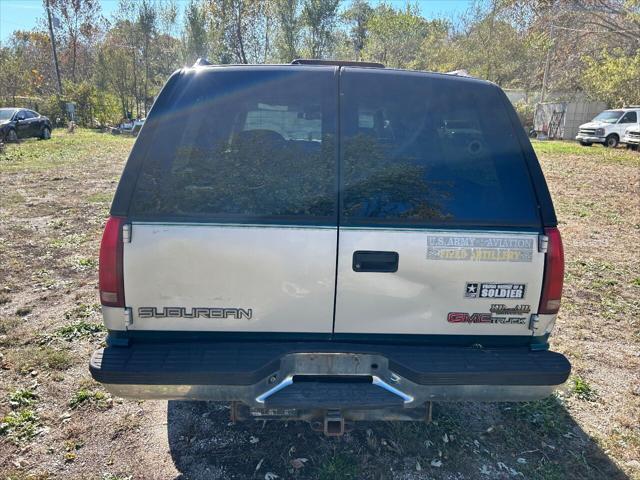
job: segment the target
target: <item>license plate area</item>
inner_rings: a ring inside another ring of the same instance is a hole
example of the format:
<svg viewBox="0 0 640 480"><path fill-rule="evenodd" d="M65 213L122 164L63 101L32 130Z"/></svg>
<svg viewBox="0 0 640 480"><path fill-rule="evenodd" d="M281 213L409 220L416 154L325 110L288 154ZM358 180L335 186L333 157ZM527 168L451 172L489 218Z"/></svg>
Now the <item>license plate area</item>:
<svg viewBox="0 0 640 480"><path fill-rule="evenodd" d="M256 398L256 403L262 405L275 395L282 398L282 391L296 384L291 390L305 395L304 389L300 390L301 385L308 381L309 391L314 390L315 383L315 392L319 392L316 384L320 383L327 384L327 388L332 388L335 393L344 395L350 386L356 392L363 389L355 385L365 383L372 385L373 390L366 390L375 397L376 390L383 389L406 404L410 403L414 400L412 396L403 392L400 386L401 378L389 370L388 361L385 357L376 354L324 352L313 353L294 353L283 356L280 361L280 371L267 379L266 389L261 392ZM337 384L344 384L340 389Z"/></svg>
<svg viewBox="0 0 640 480"><path fill-rule="evenodd" d="M292 376L309 376L344 377L380 375L388 371L388 361L385 357L373 354L349 353L322 353L297 353L285 355L280 361L280 371Z"/></svg>

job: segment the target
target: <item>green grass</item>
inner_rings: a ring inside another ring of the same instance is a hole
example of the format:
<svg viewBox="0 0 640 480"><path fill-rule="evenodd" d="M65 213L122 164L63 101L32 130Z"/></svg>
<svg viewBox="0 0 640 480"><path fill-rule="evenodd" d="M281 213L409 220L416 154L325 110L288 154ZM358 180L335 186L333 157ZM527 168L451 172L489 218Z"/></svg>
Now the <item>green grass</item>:
<svg viewBox="0 0 640 480"><path fill-rule="evenodd" d="M17 349L7 352L8 361L14 366L15 370L22 374L27 374L33 370L45 369L52 370L66 370L72 365L73 361L69 351L46 346L47 347L29 347L22 349Z"/></svg>
<svg viewBox="0 0 640 480"><path fill-rule="evenodd" d="M55 248L76 247L88 241L89 239L88 235L75 233L73 234L65 235L61 238L57 238L51 241L50 245Z"/></svg>
<svg viewBox="0 0 640 480"><path fill-rule="evenodd" d="M38 415L34 410L25 408L17 411L11 411L0 419L0 435L5 436L14 444L21 444L27 442L35 437L43 430Z"/></svg>
<svg viewBox="0 0 640 480"><path fill-rule="evenodd" d="M583 400L591 401L595 400L597 394L595 391L586 380L579 376L575 376L573 379L573 393L579 398Z"/></svg>
<svg viewBox="0 0 640 480"><path fill-rule="evenodd" d="M14 331L22 322L21 320L15 317L10 317L8 318L0 318L0 335L5 335L10 333Z"/></svg>
<svg viewBox="0 0 640 480"><path fill-rule="evenodd" d="M556 396L551 396L545 399L538 401L515 403L509 412L513 412L518 419L526 424L522 426L532 429L535 433L548 437L555 437L566 433L569 427L569 420L567 412Z"/></svg>
<svg viewBox="0 0 640 480"><path fill-rule="evenodd" d="M73 257L69 259L68 263L70 267L74 270L79 272L97 269L98 265L98 259L91 257L81 257Z"/></svg>
<svg viewBox="0 0 640 480"><path fill-rule="evenodd" d="M38 399L38 395L34 392L32 388L19 388L9 393L9 403L12 408L16 408L30 406L35 403Z"/></svg>
<svg viewBox="0 0 640 480"><path fill-rule="evenodd" d="M113 197L113 193L111 192L98 192L100 193L95 193L88 196L87 200L92 203L109 203L112 201Z"/></svg>
<svg viewBox="0 0 640 480"><path fill-rule="evenodd" d="M318 480L349 480L358 478L358 460L345 454L335 454L327 459L327 460L318 467L317 476Z"/></svg>
<svg viewBox="0 0 640 480"><path fill-rule="evenodd" d="M106 330L102 323L91 323L84 320L77 320L77 321L59 328L56 330L55 335L68 341L92 337L102 333Z"/></svg>
<svg viewBox="0 0 640 480"><path fill-rule="evenodd" d="M130 148L133 142L133 138L124 136L117 136L86 129L77 129L75 134L69 134L63 129L55 129L50 140L45 141L34 139L24 140L17 144L7 144L4 152L0 154L0 172L31 171L45 170L77 163L83 161L97 151L102 156L112 151L116 152L122 150L124 145L125 150Z"/></svg>
<svg viewBox="0 0 640 480"><path fill-rule="evenodd" d="M101 409L109 408L112 404L110 395L100 390L91 390L87 388L80 388L72 397L69 401L68 404L70 408L75 409L84 405L94 405Z"/></svg>
<svg viewBox="0 0 640 480"><path fill-rule="evenodd" d="M86 319L91 317L97 314L100 310L100 305L96 303L91 304L87 303L81 303L65 313L64 315L67 320L76 319Z"/></svg>
<svg viewBox="0 0 640 480"><path fill-rule="evenodd" d="M628 163L640 165L640 153L629 151L624 148L617 148L613 149L604 147L599 145L594 145L590 147L582 147L579 143L572 141L548 140L543 141L535 139L531 141L537 155L556 156L569 155L593 157L606 162L619 163Z"/></svg>

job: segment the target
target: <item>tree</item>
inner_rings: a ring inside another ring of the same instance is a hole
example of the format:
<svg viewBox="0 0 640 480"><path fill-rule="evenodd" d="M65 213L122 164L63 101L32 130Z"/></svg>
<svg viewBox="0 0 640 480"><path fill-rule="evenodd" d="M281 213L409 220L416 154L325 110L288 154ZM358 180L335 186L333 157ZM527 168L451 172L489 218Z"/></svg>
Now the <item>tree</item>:
<svg viewBox="0 0 640 480"><path fill-rule="evenodd" d="M0 48L0 99L5 99L5 101L10 101L12 105L15 105L17 96L21 94L24 83L24 70L19 57L15 55L9 48Z"/></svg>
<svg viewBox="0 0 640 480"><path fill-rule="evenodd" d="M6 54L14 58L17 63L19 69L16 73L21 79L19 87L21 95L34 96L46 95L52 93L56 88L55 76L51 59L51 45L49 35L43 31L19 31L14 32L7 43L8 47ZM4 72L8 75L12 75L12 72Z"/></svg>
<svg viewBox="0 0 640 480"><path fill-rule="evenodd" d="M342 17L349 27L349 40L352 46L356 61L362 59L362 52L365 46L368 34L368 23L374 11L367 0L354 0L349 8L343 13Z"/></svg>
<svg viewBox="0 0 640 480"><path fill-rule="evenodd" d="M153 53L152 48L156 45L152 45L152 41L156 39L157 35L158 12L157 7L149 0L142 0L138 8L137 26L142 39L141 46L142 60L144 67L144 72L143 89L144 95L143 99L144 111L145 117L152 102L152 98L149 94L149 81L152 74L151 69L151 65Z"/></svg>
<svg viewBox="0 0 640 480"><path fill-rule="evenodd" d="M509 86L514 77L524 47L521 39L514 27L511 24L490 14L476 20L467 32L457 39L458 64L468 70L471 74L494 82L502 86Z"/></svg>
<svg viewBox="0 0 640 480"><path fill-rule="evenodd" d="M190 63L201 57L206 59L209 53L208 42L207 19L205 10L201 4L195 0L191 0L185 9L184 32L186 48L186 59Z"/></svg>
<svg viewBox="0 0 640 480"><path fill-rule="evenodd" d="M462 68L458 62L460 56L458 52L459 48L450 37L450 33L451 27L447 21L435 19L428 22L426 35L422 41L416 53L416 57L409 65L410 68L425 70L429 71L444 72L451 71Z"/></svg>
<svg viewBox="0 0 640 480"><path fill-rule="evenodd" d="M404 9L396 9L385 3L375 8L367 23L368 35L363 52L363 58L369 60L376 61L395 68L406 68L415 62L419 48L429 31L429 22L420 15L418 7L409 5Z"/></svg>
<svg viewBox="0 0 640 480"><path fill-rule="evenodd" d="M304 0L302 7L302 22L306 29L305 44L307 51L311 58L323 58L329 55L334 39L334 32L338 17L338 7L341 0Z"/></svg>
<svg viewBox="0 0 640 480"><path fill-rule="evenodd" d="M92 45L100 29L100 3L96 0L50 0L51 9L55 17L59 19L58 27L53 26L58 32L58 38L61 38L65 51L64 56L68 74L73 82L77 82L79 65L83 79L90 75ZM81 56L82 64L78 65Z"/></svg>
<svg viewBox="0 0 640 480"><path fill-rule="evenodd" d="M640 51L636 51L635 55L626 55L621 48L610 53L605 51L600 58L584 57L586 68L582 77L582 82L585 89L594 99L606 101L610 106L619 107L632 104L640 105Z"/></svg>
<svg viewBox="0 0 640 480"><path fill-rule="evenodd" d="M132 26L130 22L120 20L110 28L97 55L97 73L96 80L103 89L113 91L117 96L120 102L122 116L133 110L132 99L135 95L134 71L136 67L135 61L131 62L131 56L135 53L133 47L127 45L124 39L129 37Z"/></svg>
<svg viewBox="0 0 640 480"><path fill-rule="evenodd" d="M209 0L207 11L212 39L214 57L217 57L218 63L264 63L271 55L273 30L275 23L272 18L272 2L261 0Z"/></svg>
<svg viewBox="0 0 640 480"><path fill-rule="evenodd" d="M275 55L277 60L285 63L289 62L298 57L299 47L300 49L299 40L301 29L300 6L299 0L275 0L274 6L277 22L277 30L275 48L276 52Z"/></svg>

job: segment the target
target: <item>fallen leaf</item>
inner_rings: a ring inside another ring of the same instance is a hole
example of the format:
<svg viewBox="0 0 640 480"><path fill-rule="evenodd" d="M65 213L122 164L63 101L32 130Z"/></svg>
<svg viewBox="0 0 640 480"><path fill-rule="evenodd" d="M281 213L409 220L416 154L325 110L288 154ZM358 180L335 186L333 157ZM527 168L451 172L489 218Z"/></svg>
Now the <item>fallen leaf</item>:
<svg viewBox="0 0 640 480"><path fill-rule="evenodd" d="M271 472L267 472L264 477L264 480L274 480L280 477L274 473Z"/></svg>
<svg viewBox="0 0 640 480"><path fill-rule="evenodd" d="M294 469L300 469L304 467L304 464L309 460L306 458L296 458L290 461L291 464Z"/></svg>
<svg viewBox="0 0 640 480"><path fill-rule="evenodd" d="M442 466L442 461L434 459L434 461L433 459L430 464L433 468L434 467L438 468Z"/></svg>

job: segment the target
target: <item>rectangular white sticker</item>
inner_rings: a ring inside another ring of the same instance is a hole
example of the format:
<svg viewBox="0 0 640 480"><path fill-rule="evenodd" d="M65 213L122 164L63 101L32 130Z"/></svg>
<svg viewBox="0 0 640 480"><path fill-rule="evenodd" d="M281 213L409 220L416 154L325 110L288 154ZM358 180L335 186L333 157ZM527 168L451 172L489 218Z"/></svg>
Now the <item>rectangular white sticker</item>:
<svg viewBox="0 0 640 480"><path fill-rule="evenodd" d="M465 298L480 298L503 299L513 299L518 300L524 298L526 288L525 284L503 283L491 283L467 282L465 288Z"/></svg>
<svg viewBox="0 0 640 480"><path fill-rule="evenodd" d="M501 262L531 262L534 248L534 240L530 238L515 237L461 236L432 235L427 237L427 247L426 258L430 260L443 260Z"/></svg>

